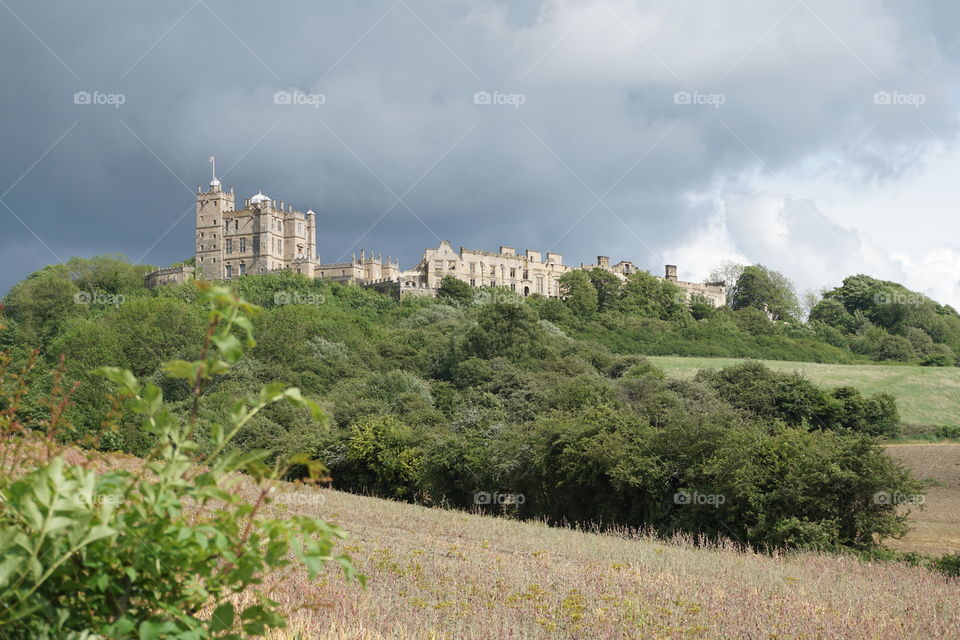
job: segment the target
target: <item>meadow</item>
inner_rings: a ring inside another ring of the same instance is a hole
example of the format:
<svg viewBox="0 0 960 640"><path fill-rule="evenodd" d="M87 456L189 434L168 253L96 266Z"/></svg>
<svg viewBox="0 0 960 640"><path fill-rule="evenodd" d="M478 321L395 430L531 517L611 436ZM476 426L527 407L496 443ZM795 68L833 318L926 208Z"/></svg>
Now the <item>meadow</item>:
<svg viewBox="0 0 960 640"><path fill-rule="evenodd" d="M960 552L960 443L938 443L892 444L887 446L887 450L893 457L902 461L910 468L914 476L923 481L927 486L923 509L912 511L910 519L911 529L901 540L890 540L886 542L887 546L904 551L914 551L934 555Z"/></svg>
<svg viewBox="0 0 960 640"><path fill-rule="evenodd" d="M826 386L853 386L865 394L884 392L892 394L896 398L902 420L909 431L921 426L957 425L960 421L960 367L925 367L901 365L857 364L827 364L804 362L761 360L770 369L789 372L797 371L816 383ZM666 371L670 377L691 378L698 370L726 367L744 361L736 358L709 358L662 356L650 356L649 360Z"/></svg>
<svg viewBox="0 0 960 640"><path fill-rule="evenodd" d="M640 534L607 535L547 527L541 524L424 507L322 489L281 492L270 508L279 513L297 512L324 517L346 528L351 537L344 547L369 579L367 590L346 583L333 569L317 586L308 586L297 573L271 576L273 595L292 613L290 628L275 637L279 639L308 638L447 638L470 639L543 638L860 638L883 639L960 637L960 585L936 573L902 564L874 564L834 555L806 554L763 555L741 552L732 545L701 548L684 539L660 540ZM316 612L300 608L311 603L323 605Z"/></svg>

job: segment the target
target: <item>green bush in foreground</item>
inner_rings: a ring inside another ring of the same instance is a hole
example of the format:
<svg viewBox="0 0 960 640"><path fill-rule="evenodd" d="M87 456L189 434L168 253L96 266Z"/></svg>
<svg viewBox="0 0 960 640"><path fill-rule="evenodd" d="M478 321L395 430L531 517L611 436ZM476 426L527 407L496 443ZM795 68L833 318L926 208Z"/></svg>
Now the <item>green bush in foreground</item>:
<svg viewBox="0 0 960 640"><path fill-rule="evenodd" d="M117 387L116 404L143 418L143 430L157 442L139 471L95 471L93 454L85 454L83 464L67 463L66 454L54 444L54 433L70 393L56 390L45 441L17 421L16 411L25 375L6 376L10 358L0 353L0 432L5 436L0 463L0 627L4 638L122 638L235 639L259 636L286 623L276 603L255 588L267 573L296 562L305 568L312 580L331 559L341 565L348 578L362 580L347 556L333 554L334 542L346 535L339 528L310 517L263 518L259 516L284 468L264 465L265 451L229 451L232 438L262 409L282 399L311 409L316 420L324 418L317 406L301 397L299 390L275 383L264 386L256 397L234 401L227 427L212 424L211 451L199 460L193 434L203 389L216 377L225 374L241 357L244 345L235 333L246 333L248 347L253 345L248 314L255 309L226 289L198 282L202 300L211 306L205 343L199 361L171 361L164 368L168 376L186 380L193 391L193 409L188 420L178 421L164 404L161 390L154 384L141 385L129 371L109 367L97 371ZM236 490L240 470L256 479L258 491L253 505ZM313 479L319 471L306 459L289 461L309 467ZM240 593L249 604L237 606Z"/></svg>

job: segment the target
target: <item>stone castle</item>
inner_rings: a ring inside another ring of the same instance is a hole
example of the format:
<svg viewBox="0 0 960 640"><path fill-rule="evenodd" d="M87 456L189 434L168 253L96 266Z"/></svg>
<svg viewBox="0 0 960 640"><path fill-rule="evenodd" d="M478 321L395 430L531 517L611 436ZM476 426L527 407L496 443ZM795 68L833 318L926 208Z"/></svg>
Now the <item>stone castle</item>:
<svg viewBox="0 0 960 640"><path fill-rule="evenodd" d="M248 274L262 274L284 270L300 273L310 278L321 278L376 288L403 296L435 296L443 278L449 274L475 287L503 286L525 296L560 297L559 277L574 269L604 269L623 280L639 270L632 262L624 261L611 265L608 256L598 256L596 264L564 265L561 254L528 250L521 253L510 247L502 246L495 252L453 248L448 241L442 241L439 247L426 249L421 259L412 269L400 271L399 261L361 251L359 259L354 255L349 262L322 264L316 254L316 214L311 210L301 212L260 192L245 200L241 209L237 209L233 190L225 192L215 174L207 192L198 187L196 201L195 266L182 265L152 272L145 278L148 287L185 281L195 276L208 280L229 280ZM690 298L696 294L719 307L726 303L725 283L692 283L678 280L676 265L666 265L663 278L674 283Z"/></svg>

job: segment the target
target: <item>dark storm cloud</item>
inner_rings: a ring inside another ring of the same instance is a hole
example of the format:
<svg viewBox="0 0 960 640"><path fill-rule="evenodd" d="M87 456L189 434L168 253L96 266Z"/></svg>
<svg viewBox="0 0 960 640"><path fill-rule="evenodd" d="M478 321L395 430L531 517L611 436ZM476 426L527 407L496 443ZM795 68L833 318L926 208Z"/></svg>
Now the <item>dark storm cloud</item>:
<svg viewBox="0 0 960 640"><path fill-rule="evenodd" d="M193 244L192 192L209 181L206 158L216 154L224 185L244 198L258 190L318 214L320 256L327 261L364 248L400 257L405 268L440 237L475 249L501 245L559 251L572 263L606 254L658 269L655 261L705 227L712 212L687 196L755 172L776 175L817 156L842 155L841 172L853 182L895 178L929 142L955 139L956 96L947 81L956 72L952 5L866 2L541 2L288 2L276 5L249 2L79 3L6 0L0 8L0 129L4 141L0 167L0 242L0 292L44 263L117 250L148 263L163 265L190 255ZM123 105L73 103L77 91L122 95ZM793 207L791 228L813 238L823 216L802 218ZM730 233L745 254L770 244L750 242L750 227ZM277 91L286 91L304 104L274 104ZM897 102L919 94L925 99L920 108Z"/></svg>

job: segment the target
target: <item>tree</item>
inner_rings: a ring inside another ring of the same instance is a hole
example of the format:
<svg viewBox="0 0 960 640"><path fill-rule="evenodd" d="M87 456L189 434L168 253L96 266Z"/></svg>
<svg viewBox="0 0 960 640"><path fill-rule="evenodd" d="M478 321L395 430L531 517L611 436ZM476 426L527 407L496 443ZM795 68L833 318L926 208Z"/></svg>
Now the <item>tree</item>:
<svg viewBox="0 0 960 640"><path fill-rule="evenodd" d="M457 302L464 305L468 305L473 301L475 293L474 289L470 284L450 275L445 275L442 280L437 292L437 297L441 299Z"/></svg>
<svg viewBox="0 0 960 640"><path fill-rule="evenodd" d="M524 304L493 303L484 307L480 313L477 325L468 331L464 344L464 349L468 357L473 356L486 359L498 357L502 357L515 362L525 360L542 347L547 338L535 313Z"/></svg>
<svg viewBox="0 0 960 640"><path fill-rule="evenodd" d="M750 307L770 312L776 320L794 320L800 315L800 308L791 282L784 276L761 265L752 265L744 268L742 273L738 279L731 300L732 309L741 309Z"/></svg>
<svg viewBox="0 0 960 640"><path fill-rule="evenodd" d="M854 318L838 300L831 298L826 298L821 300L809 310L809 321L818 321L847 333L853 331L856 323Z"/></svg>
<svg viewBox="0 0 960 640"><path fill-rule="evenodd" d="M724 260L721 264L710 270L707 278L706 283L715 283L722 282L726 285L727 301L728 307L731 303L732 297L736 289L736 284L746 265L730 260Z"/></svg>
<svg viewBox="0 0 960 640"><path fill-rule="evenodd" d="M587 272L588 276L596 291L597 295L597 308L599 312L604 312L612 308L620 293L621 283L620 279L614 274L604 269L595 268Z"/></svg>
<svg viewBox="0 0 960 640"><path fill-rule="evenodd" d="M582 318L589 318L596 313L598 305L598 293L587 273L582 270L571 270L559 278L561 296L574 314Z"/></svg>
<svg viewBox="0 0 960 640"><path fill-rule="evenodd" d="M686 295L681 289L671 282L656 277L646 272L636 272L628 277L621 290L621 297L618 303L618 308L622 311L632 314L664 320L672 319L685 312L686 308Z"/></svg>

